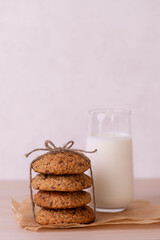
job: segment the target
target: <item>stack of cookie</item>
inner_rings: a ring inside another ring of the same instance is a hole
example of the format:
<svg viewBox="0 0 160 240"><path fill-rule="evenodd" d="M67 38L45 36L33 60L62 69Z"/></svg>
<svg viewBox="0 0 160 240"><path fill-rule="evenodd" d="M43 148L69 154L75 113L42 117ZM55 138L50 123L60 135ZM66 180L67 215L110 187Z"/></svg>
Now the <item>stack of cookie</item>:
<svg viewBox="0 0 160 240"><path fill-rule="evenodd" d="M41 224L55 224L88 223L93 221L95 217L92 208L86 205L91 201L91 197L89 193L82 190L92 186L92 179L83 172L90 168L90 164L82 154L71 152L58 152L53 154L51 153L44 154L31 164L34 171L39 173L32 180L32 187L37 190L39 190L34 196L34 203L42 208L36 215L36 221Z"/></svg>

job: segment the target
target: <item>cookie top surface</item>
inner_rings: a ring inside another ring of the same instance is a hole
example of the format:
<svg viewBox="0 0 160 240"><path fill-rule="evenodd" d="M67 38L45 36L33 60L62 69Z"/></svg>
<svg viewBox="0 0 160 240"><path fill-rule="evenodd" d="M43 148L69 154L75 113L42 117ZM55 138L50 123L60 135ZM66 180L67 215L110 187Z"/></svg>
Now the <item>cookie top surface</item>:
<svg viewBox="0 0 160 240"><path fill-rule="evenodd" d="M38 191L34 196L34 200L35 204L39 206L44 208L55 209L59 209L74 208L83 206L87 204L91 201L91 197L89 193L84 191L72 192L56 192L42 191Z"/></svg>
<svg viewBox="0 0 160 240"><path fill-rule="evenodd" d="M47 224L68 224L77 223L81 224L93 222L95 218L93 210L88 206L84 206L82 207L81 207L73 209L64 209L54 210L42 208L36 215L36 221L40 224L46 225Z"/></svg>
<svg viewBox="0 0 160 240"><path fill-rule="evenodd" d="M88 188L92 186L92 179L87 175L83 173L79 174L69 175L53 175L37 174L32 180L32 185L34 189L45 191L66 191L70 192L75 191L80 191L80 190Z"/></svg>
<svg viewBox="0 0 160 240"><path fill-rule="evenodd" d="M66 174L76 174L84 172L88 169L89 169L90 165L89 161L83 157L83 154L81 154L70 152L60 152L53 154L51 153L45 154L39 157L36 161L32 163L32 167L35 172L37 172L45 174L55 174L59 175Z"/></svg>

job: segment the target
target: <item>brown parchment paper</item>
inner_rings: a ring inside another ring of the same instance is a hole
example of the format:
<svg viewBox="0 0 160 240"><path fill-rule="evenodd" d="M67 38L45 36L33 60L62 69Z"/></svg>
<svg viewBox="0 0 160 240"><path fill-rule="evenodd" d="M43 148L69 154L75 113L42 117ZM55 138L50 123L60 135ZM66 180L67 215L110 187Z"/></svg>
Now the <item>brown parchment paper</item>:
<svg viewBox="0 0 160 240"><path fill-rule="evenodd" d="M92 223L88 224L68 224L61 226L63 225L41 225L37 223L33 220L31 205L30 196L26 196L22 202L23 203L19 203L13 199L12 200L12 210L15 216L18 223L27 230L36 231L43 228L43 229L54 228L52 229L58 228L62 228L85 227L102 225L113 224L149 224L156 223L160 222L160 205L152 205L149 201L137 200L133 201L125 211L118 213L105 213L97 212L96 215L96 221ZM40 209L37 207L36 212Z"/></svg>

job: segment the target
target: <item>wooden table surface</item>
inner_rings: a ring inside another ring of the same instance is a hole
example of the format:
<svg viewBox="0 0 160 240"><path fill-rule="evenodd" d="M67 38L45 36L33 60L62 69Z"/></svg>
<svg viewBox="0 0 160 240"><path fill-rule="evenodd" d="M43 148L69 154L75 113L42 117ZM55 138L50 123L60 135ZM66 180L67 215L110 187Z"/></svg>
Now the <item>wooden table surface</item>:
<svg viewBox="0 0 160 240"><path fill-rule="evenodd" d="M133 240L140 239L160 239L160 224L142 225L121 225L117 226L113 225L83 228L47 230L43 231L35 232L27 231L20 227L16 221L11 210L11 198L14 198L15 200L22 201L25 195L29 193L28 181L0 181L0 240L25 240L27 239L32 240L32 239L36 240L65 239L65 240L92 239L101 240L106 239L110 240L115 239L122 240L129 239ZM148 200L155 204L160 204L160 179L148 179L144 180L135 180L135 199Z"/></svg>

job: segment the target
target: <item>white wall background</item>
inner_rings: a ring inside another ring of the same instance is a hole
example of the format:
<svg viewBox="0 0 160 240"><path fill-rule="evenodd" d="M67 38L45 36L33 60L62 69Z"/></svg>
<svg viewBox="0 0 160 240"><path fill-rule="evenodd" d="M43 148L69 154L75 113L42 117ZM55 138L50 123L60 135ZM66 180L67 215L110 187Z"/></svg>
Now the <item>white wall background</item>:
<svg viewBox="0 0 160 240"><path fill-rule="evenodd" d="M74 139L77 147L84 148L85 144L87 124L87 112L89 108L122 107L132 110L132 122L134 153L134 171L135 177L160 177L160 112L159 108L160 96L160 1L151 0L20 0L0 0L0 137L0 179L28 179L29 163L36 154L28 159L24 158L25 153L37 147L43 147L44 140L51 139L58 145L62 144L69 140Z"/></svg>

